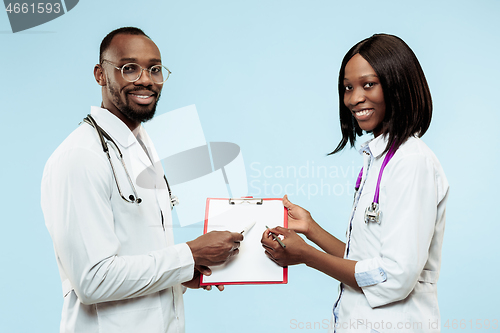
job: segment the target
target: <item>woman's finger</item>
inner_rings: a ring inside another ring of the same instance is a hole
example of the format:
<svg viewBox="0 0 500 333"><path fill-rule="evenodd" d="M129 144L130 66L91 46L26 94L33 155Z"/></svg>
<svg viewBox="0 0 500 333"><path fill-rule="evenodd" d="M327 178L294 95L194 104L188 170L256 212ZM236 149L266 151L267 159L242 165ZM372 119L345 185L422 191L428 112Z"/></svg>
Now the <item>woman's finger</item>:
<svg viewBox="0 0 500 333"><path fill-rule="evenodd" d="M285 194L282 200L283 201L283 205L289 210L293 207L293 205L289 200L286 194Z"/></svg>

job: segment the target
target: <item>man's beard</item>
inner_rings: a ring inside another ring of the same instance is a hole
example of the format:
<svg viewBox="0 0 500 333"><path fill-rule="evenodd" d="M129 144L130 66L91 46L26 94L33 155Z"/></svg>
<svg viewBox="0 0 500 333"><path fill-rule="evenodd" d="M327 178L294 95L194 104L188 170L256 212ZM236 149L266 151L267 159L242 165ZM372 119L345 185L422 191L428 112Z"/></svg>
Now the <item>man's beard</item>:
<svg viewBox="0 0 500 333"><path fill-rule="evenodd" d="M113 102L119 111L127 117L128 119L142 123L151 120L154 116L156 109L157 104L161 96L161 92L156 92L150 89L142 88L139 90L149 90L157 94L157 98L153 105L144 106L146 108L151 107L151 109L144 111L144 109L134 108L130 106L128 102L123 102L120 97L120 94L114 88L111 84L109 87L110 92L113 97ZM128 91L126 95L128 99Z"/></svg>

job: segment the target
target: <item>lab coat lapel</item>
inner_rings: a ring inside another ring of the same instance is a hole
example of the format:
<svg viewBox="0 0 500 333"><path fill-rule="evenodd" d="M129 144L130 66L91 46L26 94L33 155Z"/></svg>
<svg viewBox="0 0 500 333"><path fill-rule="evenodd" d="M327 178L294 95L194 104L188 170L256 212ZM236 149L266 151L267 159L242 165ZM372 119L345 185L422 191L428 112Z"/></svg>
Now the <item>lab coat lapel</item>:
<svg viewBox="0 0 500 333"><path fill-rule="evenodd" d="M386 148L388 143L388 135L379 135L379 136L375 138L368 143L370 150L373 156L378 159L378 158L382 157L382 154Z"/></svg>
<svg viewBox="0 0 500 333"><path fill-rule="evenodd" d="M158 175L157 165L159 162L157 157L153 152L151 148L152 145L148 136L142 125L137 129L135 140L135 143L142 149L141 153L139 154L140 160L146 168L148 168L153 174Z"/></svg>
<svg viewBox="0 0 500 333"><path fill-rule="evenodd" d="M146 168L150 170L151 172L155 173L155 169L151 161L144 150L138 142L137 142L134 144L138 147L135 147L141 151L138 153L139 157L139 159L142 164L143 169Z"/></svg>
<svg viewBox="0 0 500 333"><path fill-rule="evenodd" d="M95 119L100 127L120 146L126 148L130 146L135 142L136 142L135 137L126 124L122 122L119 118L106 109L101 108L93 106L91 109L91 114Z"/></svg>
<svg viewBox="0 0 500 333"><path fill-rule="evenodd" d="M133 149L133 153L131 155L139 157L131 161L137 185L142 188L152 190L158 187L158 175L156 171L154 166L144 150L137 141L127 149Z"/></svg>
<svg viewBox="0 0 500 333"><path fill-rule="evenodd" d="M147 148L150 156L154 163L152 167L154 169L156 180L156 190L158 203L163 213L164 220L164 224L165 228L171 228L172 223L170 203L170 200L165 180L164 179L164 171L160 160L153 143L150 138L145 129L141 125L140 129L140 136ZM167 233L170 244L173 244L173 239L171 233Z"/></svg>

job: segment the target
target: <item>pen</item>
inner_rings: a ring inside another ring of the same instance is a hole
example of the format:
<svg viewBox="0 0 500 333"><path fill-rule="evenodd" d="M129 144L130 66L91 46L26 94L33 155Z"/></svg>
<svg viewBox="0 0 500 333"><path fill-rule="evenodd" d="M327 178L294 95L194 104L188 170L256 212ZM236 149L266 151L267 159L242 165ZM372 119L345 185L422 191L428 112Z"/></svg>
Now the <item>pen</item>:
<svg viewBox="0 0 500 333"><path fill-rule="evenodd" d="M243 235L247 233L256 223L256 221L254 221L252 222L243 229L243 230L239 233Z"/></svg>
<svg viewBox="0 0 500 333"><path fill-rule="evenodd" d="M272 235L274 240L278 241L278 242L283 249L286 248L286 245L282 242L280 238L275 235L274 233L270 232L271 236ZM270 229L268 228L270 227L266 226L267 229Z"/></svg>

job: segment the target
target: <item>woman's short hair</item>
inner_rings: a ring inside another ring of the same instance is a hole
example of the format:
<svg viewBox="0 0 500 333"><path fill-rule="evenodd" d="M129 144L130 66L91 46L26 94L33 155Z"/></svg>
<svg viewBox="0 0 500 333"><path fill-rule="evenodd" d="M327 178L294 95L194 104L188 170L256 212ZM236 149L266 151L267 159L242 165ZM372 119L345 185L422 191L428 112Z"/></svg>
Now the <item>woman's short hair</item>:
<svg viewBox="0 0 500 333"><path fill-rule="evenodd" d="M383 91L386 108L383 123L383 135L388 135L388 143L385 152L393 145L397 148L411 136L422 136L427 130L430 124L432 115L432 101L430 91L425 76L417 58L411 49L403 40L396 36L385 34L375 34L353 46L344 57L340 68L338 85L339 97L339 110L342 138L335 150L329 154L334 154L344 149L348 142L353 147L357 136L362 136L362 131L350 110L344 105L344 97L345 89L344 84L345 68L348 62L354 55L359 54L371 65L378 77Z"/></svg>

